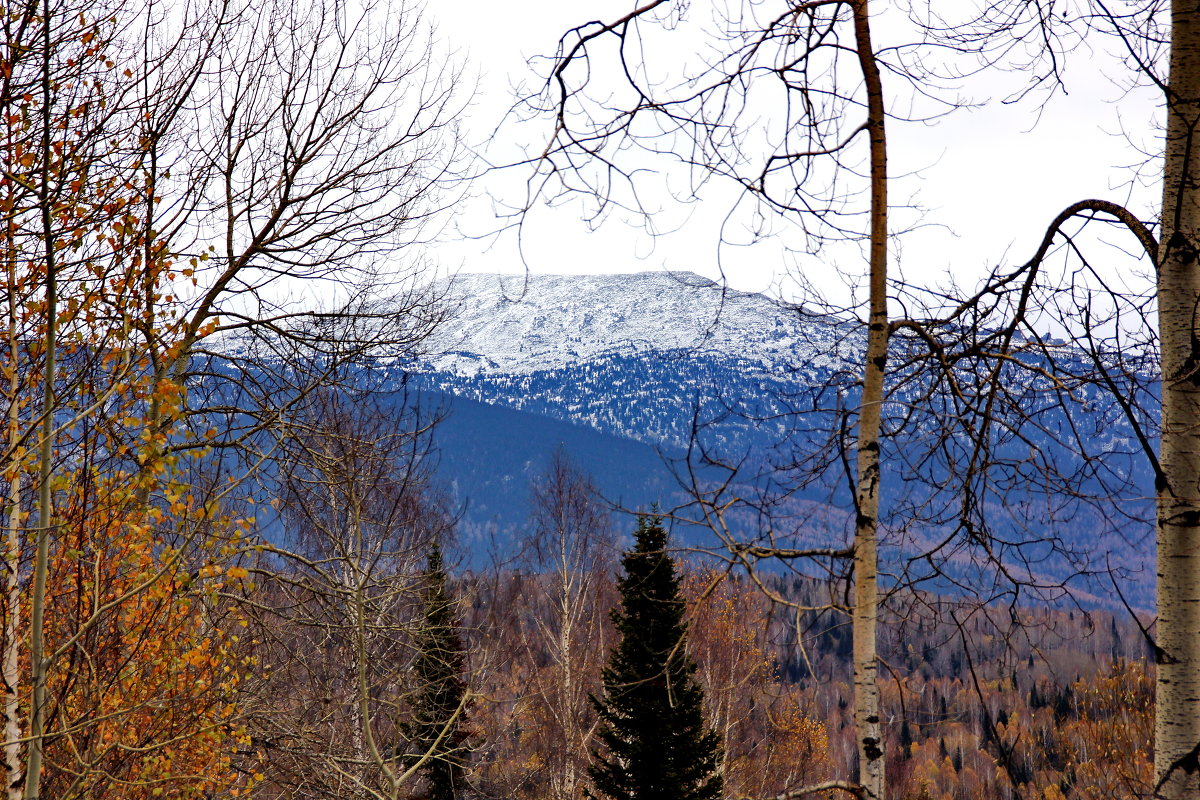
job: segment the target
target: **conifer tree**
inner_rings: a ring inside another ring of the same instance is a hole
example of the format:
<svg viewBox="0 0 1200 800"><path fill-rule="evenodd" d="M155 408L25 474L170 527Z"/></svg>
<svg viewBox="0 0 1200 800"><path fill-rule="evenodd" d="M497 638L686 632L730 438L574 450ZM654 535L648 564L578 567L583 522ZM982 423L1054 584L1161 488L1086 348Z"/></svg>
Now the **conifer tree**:
<svg viewBox="0 0 1200 800"><path fill-rule="evenodd" d="M674 563L665 551L667 537L659 518L643 518L639 521L634 548L623 555L624 576L618 582L622 606L612 614L621 639L603 672L603 698L592 698L601 722L598 737L605 747L595 753L596 762L589 770L595 793L587 792L589 798L607 797L613 800L716 800L722 796L722 782L718 769L721 756L718 738L704 723L702 691L694 677L696 665L684 650L684 604Z"/></svg>
<svg viewBox="0 0 1200 800"><path fill-rule="evenodd" d="M425 800L454 800L461 798L466 787L465 772L469 736L465 722L467 687L463 678L465 655L458 618L450 592L440 547L435 541L429 551L423 601L424 619L417 637L413 671L418 687L413 703L413 716L400 726L409 746L409 760L414 762L428 756L419 769L426 781Z"/></svg>

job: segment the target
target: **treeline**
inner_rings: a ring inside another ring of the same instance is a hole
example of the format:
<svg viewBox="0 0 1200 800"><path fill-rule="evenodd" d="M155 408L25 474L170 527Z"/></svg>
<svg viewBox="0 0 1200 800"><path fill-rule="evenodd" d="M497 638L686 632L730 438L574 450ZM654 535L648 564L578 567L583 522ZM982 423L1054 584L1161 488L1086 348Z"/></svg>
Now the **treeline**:
<svg viewBox="0 0 1200 800"><path fill-rule="evenodd" d="M419 408L400 415L378 396L319 386L295 400L284 424L259 439L270 459L252 480L234 471L241 462L211 450L139 480L124 454L105 454L101 439L80 434L59 496L59 531L49 550L45 627L56 658L49 663L40 785L48 797L330 798L577 800L597 792L592 772L607 753L596 699L605 696L604 666L623 639L611 616L619 606L621 536L634 521L610 515L584 470L559 452L527 488L531 515L510 559L488 570L454 571L454 512L430 474L429 435L434 420ZM1137 625L1104 612L990 606L926 594L895 592L883 606L880 646L883 729L889 796L915 800L1103 798L1149 796L1152 683ZM688 635L676 644L694 663L704 723L718 744L721 797L764 798L853 776L857 757L848 629L840 584L810 578L737 572L687 560L679 564ZM18 652L31 598L19 593L3 605L8 652ZM8 734L10 775L27 763L21 735ZM16 692L11 721L28 714L29 695Z"/></svg>
<svg viewBox="0 0 1200 800"><path fill-rule="evenodd" d="M908 799L1029 798L1098 798L1151 796L1153 674L1135 626L1103 612L1039 611L1015 622L997 609L975 609L986 620L961 631L952 622L915 624L892 615L883 628L889 641L880 654L892 670L883 687L890 796ZM695 566L684 579L689 605L688 651L697 659L708 719L720 734L725 757L721 767L727 797L773 797L798 787L853 774L856 752L852 691L841 624L830 615L796 636L795 617L774 606L747 581ZM598 694L600 668L615 636L601 612L588 639L565 660L562 649L561 583L546 573L518 573L471 580L462 588L479 641L475 662L481 693L490 700L475 709L476 726L488 733L475 754L480 792L491 797L567 798L555 785L573 768L579 775L589 761L588 734L596 723L582 690ZM608 610L613 602L611 582L592 581L598 596L589 603ZM815 581L792 597L811 597L821 590ZM575 685L575 706L566 706L561 695Z"/></svg>

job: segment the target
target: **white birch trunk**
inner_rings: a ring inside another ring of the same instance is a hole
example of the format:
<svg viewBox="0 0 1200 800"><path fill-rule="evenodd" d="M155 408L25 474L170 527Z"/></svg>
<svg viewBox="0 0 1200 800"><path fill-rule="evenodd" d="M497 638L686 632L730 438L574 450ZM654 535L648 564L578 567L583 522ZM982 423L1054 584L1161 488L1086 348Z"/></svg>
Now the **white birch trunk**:
<svg viewBox="0 0 1200 800"><path fill-rule="evenodd" d="M1200 274L1200 142L1196 139L1200 122L1200 10L1196 3L1176 1L1173 9L1167 128L1158 290L1163 377L1161 463L1164 477L1157 488L1158 510L1157 560L1158 648L1155 747L1156 797L1162 800L1200 799L1200 495Z"/></svg>
<svg viewBox="0 0 1200 800"><path fill-rule="evenodd" d="M4 562L7 614L4 623L5 647L0 668L0 678L3 682L4 702L3 711L5 784L7 800L20 800L23 782L20 705L21 596L20 580L22 500L21 460L18 455L21 434L20 399L21 382L17 365L20 359L18 325L16 259L10 259L8 273L8 357L12 369L8 387L8 431L7 444L11 457L8 476L7 519Z"/></svg>
<svg viewBox="0 0 1200 800"><path fill-rule="evenodd" d="M570 549L565 533L560 536L559 568L560 588L560 632L558 646L562 682L559 715L564 727L566 755L562 767L562 775L557 795L563 800L575 800L578 784L576 771L578 750L578 739L573 654L574 617L579 600L576 596L574 565L570 558Z"/></svg>
<svg viewBox="0 0 1200 800"><path fill-rule="evenodd" d="M882 86L871 39L868 0L855 0L852 6L858 56L867 92L867 129L870 145L870 175L869 314L861 406L857 426L856 530L854 543L853 676L856 728L858 736L859 782L867 800L882 800L885 796L885 770L878 681L877 630L878 612L877 551L880 475L880 446L881 410L889 333L887 299L887 175L885 121Z"/></svg>

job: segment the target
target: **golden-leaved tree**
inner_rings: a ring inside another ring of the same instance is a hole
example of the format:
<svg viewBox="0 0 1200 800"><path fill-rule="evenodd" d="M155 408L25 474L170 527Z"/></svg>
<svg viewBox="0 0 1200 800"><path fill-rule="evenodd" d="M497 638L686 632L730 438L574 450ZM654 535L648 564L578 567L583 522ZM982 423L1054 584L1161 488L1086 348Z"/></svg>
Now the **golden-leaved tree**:
<svg viewBox="0 0 1200 800"><path fill-rule="evenodd" d="M203 505L187 495L187 489L169 475L98 468L85 456L83 465L67 472L56 512L56 535L50 549L45 626L48 653L45 757L42 796L83 798L116 794L124 798L197 796L239 783L230 766L230 749L240 734L234 696L245 667L237 658L236 617L214 600L222 581L238 581L236 568L229 574L216 564L219 553L195 570L195 563L206 554L211 533L237 530L228 520L206 521Z"/></svg>
<svg viewBox="0 0 1200 800"><path fill-rule="evenodd" d="M205 601L206 582L192 580L193 571L220 556L199 546L237 528L218 517L215 499L192 496L180 482L186 463L168 454L167 443L179 437L182 386L154 375L152 364L177 349L181 316L175 290L174 256L144 226L162 200L144 164L149 145L136 124L141 114L130 69L117 70L119 6L46 2L11 9L0 46L0 112L4 125L1 240L6 295L4 373L6 432L1 468L5 481L5 591L3 599L4 757L8 797L180 796L231 783L226 751L235 728L227 702L239 674L231 662L219 607ZM159 65L146 61L138 68L143 79Z"/></svg>

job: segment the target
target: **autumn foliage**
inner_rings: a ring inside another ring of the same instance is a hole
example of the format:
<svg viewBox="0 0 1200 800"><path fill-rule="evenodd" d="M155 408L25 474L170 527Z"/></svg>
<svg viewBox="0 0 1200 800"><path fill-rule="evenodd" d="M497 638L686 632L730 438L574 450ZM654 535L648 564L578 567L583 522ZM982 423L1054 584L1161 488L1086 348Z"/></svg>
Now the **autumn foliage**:
<svg viewBox="0 0 1200 800"><path fill-rule="evenodd" d="M233 620L212 593L226 577L214 566L202 566L193 578L189 571L196 562L171 546L171 540L190 509L166 509L146 504L138 497L145 481L130 475L75 474L65 495L60 532L52 547L47 638L57 652L50 675L50 734L43 791L60 798L118 795L125 798L202 796L237 783L230 770L230 748L237 737L239 721L232 700L245 665L237 663Z"/></svg>
<svg viewBox="0 0 1200 800"><path fill-rule="evenodd" d="M766 639L770 628L771 610L766 597L722 573L704 569L686 575L683 593L690 598L690 648L699 666L698 676L704 688L708 718L718 734L725 755L722 769L729 797L769 797L828 778L832 771L827 730L811 700L799 687L782 681L774 658L769 654Z"/></svg>
<svg viewBox="0 0 1200 800"><path fill-rule="evenodd" d="M414 699L421 696L419 592L421 549L452 525L418 463L418 435L352 405L341 414L359 424L321 431L332 405L304 419L294 407L269 419L309 461L292 465L295 487L276 493L288 534L321 544L285 555L248 513L233 513L226 490L269 460L266 455L227 485L211 477L227 466L204 446L204 408L188 407L184 366L192 348L218 329L217 294L233 284L246 300L297 263L308 276L329 275L408 221L409 203L359 217L359 190L374 177L376 198L401 191L393 177L416 175L398 144L364 157L347 185L303 172L314 163L341 166L380 132L357 127L335 158L306 151L283 164L280 195L254 194L257 164L231 169L214 197L248 191L245 208L229 207L228 227L264 224L244 250L213 259L207 242L186 253L160 231L164 219L201 242L216 220L186 213L222 202L184 188L178 218L165 198L173 145L140 89L162 79L163 63L133 63L115 40L120 8L68 2L8 10L0 48L0 316L4 589L0 596L5 771L10 797L18 796L31 743L34 551L44 544L44 713L42 799L338 796L349 791L400 799L422 784L407 772L415 753L438 753L445 739L436 719L414 734ZM885 613L880 650L890 679L881 686L890 793L901 800L1099 800L1152 795L1153 674L1127 625L1091 626L1052 610L1017 625L1015 610L975 609L968 625ZM517 800L582 800L595 765L601 668L613 643L615 539L585 477L560 464L558 478L541 493L536 563L445 579L468 606L464 688L456 654L452 682L475 699L455 738L452 789ZM805 612L784 614L744 579L691 565L685 575L689 656L703 692L705 724L720 741L719 777L726 797L766 798L853 773L857 753L846 619L811 598L815 581L772 588ZM285 106L258 132L323 116ZM237 276L239 262L268 261L258 284ZM180 294L203 294L196 273L218 274L206 297L190 308ZM329 206L307 188L327 180L342 199ZM1041 639L1027 632L1057 627L1071 635ZM292 220L273 233L258 214ZM308 231L313 219L328 219L334 233ZM244 121L232 111L219 123L232 131ZM162 115L204 106L194 97ZM270 576L255 584L245 563ZM34 496L45 487L51 501L41 509ZM348 544L346 531L357 525L362 541ZM255 157L289 150L262 144ZM401 82L385 69L378 87ZM301 214L296 194L316 204Z"/></svg>
<svg viewBox="0 0 1200 800"><path fill-rule="evenodd" d="M237 653L237 614L221 597L221 588L238 578L221 565L245 529L182 479L190 460L167 454L181 400L178 388L168 381L152 381L147 359L80 347L71 379L104 394L103 412L63 427L59 442L60 459L54 479L55 515L49 553L44 630L48 661L45 760L41 791L49 797L191 797L252 784L254 779L232 774L231 751L241 736L234 692L247 666ZM24 594L15 619L28 622L30 596Z"/></svg>

